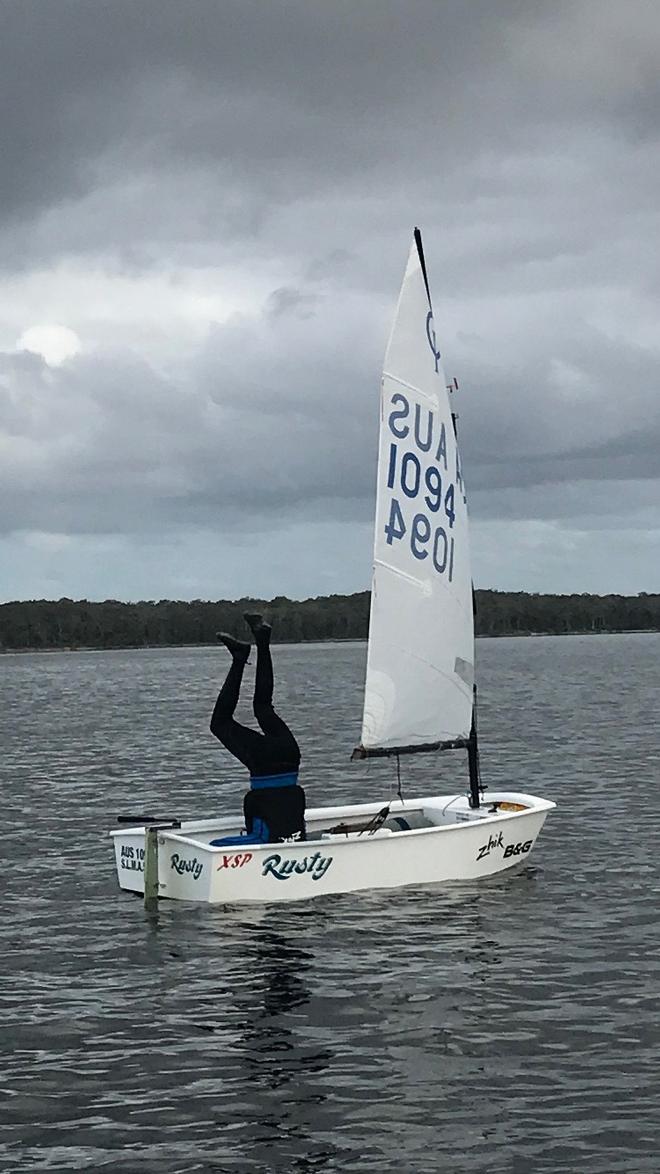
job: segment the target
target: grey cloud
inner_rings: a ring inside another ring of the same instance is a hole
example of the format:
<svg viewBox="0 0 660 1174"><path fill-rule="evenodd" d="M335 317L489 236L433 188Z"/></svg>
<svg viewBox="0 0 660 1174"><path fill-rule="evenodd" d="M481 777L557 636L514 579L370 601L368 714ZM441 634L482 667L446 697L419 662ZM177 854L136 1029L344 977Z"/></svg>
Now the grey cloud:
<svg viewBox="0 0 660 1174"><path fill-rule="evenodd" d="M5 531L34 528L81 532L126 531L182 525L236 526L237 519L298 516L370 518L373 508L380 339L359 337L363 325L343 318L330 334L325 306L303 319L297 315L298 298L285 296L294 313L271 314L272 298L261 316L236 318L211 333L181 382L158 373L146 361L119 352L74 358L53 372L35 355L5 356L0 371L0 428L13 440L2 466L2 526ZM603 361L615 410L602 417L599 385L584 401L566 399L563 387L547 385L528 411L529 388L524 378L478 394L478 409L463 392L467 410L460 412L465 466L480 513L540 517L561 513L566 501L565 482L581 482L580 495L569 503L575 514L612 510L603 484L659 476L660 418L652 384L653 364L619 357L624 370L636 372L635 386L625 401L616 399L622 372L604 348ZM543 494L515 493L544 486ZM483 489L500 491L484 499Z"/></svg>
<svg viewBox="0 0 660 1174"><path fill-rule="evenodd" d="M268 300L267 313L270 318L275 319L287 314L293 314L302 318L309 318L313 315L314 309L318 304L318 297L290 287L282 287L273 291Z"/></svg>
<svg viewBox="0 0 660 1174"><path fill-rule="evenodd" d="M660 529L657 525L657 487L649 481L630 476L609 480L586 479L558 480L551 484L539 480L534 484L503 487L495 505L492 495L478 491L479 513L485 517L523 518L529 520L559 520L564 524L586 529L607 527L615 518L618 526L624 526L632 531L637 524L646 529Z"/></svg>
<svg viewBox="0 0 660 1174"><path fill-rule="evenodd" d="M235 525L235 516L310 514L325 500L332 517L346 512L346 503L359 502L348 511L364 514L366 498L373 493L376 446L378 367L354 362L355 340L349 328L329 336L322 322L280 312L273 317L268 308L261 317L237 319L213 331L193 365L179 381L159 373L143 360L120 352L75 357L53 372L35 355L4 355L0 367L0 430L13 438L0 472L0 523L5 531L35 528L82 532L146 529L154 525L198 524Z"/></svg>
<svg viewBox="0 0 660 1174"><path fill-rule="evenodd" d="M657 120L660 13L655 3L576 0L525 4L517 0L379 0L373 3L240 0L58 0L57 5L25 0L3 8L0 47L1 152L0 265L8 284L0 331L14 290L10 277L61 264L142 278L236 272L262 291L262 308L222 323L166 363L155 344L130 355L125 344L132 323L117 316L115 350L89 349L54 372L33 356L4 354L0 361L0 529L166 534L171 527L281 526L288 518L369 519L373 511L379 369L413 222L422 223L447 374L460 377L460 433L473 517L562 519L599 528L617 500L652 529L660 445L657 319L660 143Z"/></svg>
<svg viewBox="0 0 660 1174"><path fill-rule="evenodd" d="M553 323L535 323L534 333L521 336L509 371L503 374L501 359L493 369L481 355L475 362L468 342L463 359L464 405L466 466L476 470L477 484L484 485L484 477L497 475L492 484L561 481L569 477L612 479L623 476L657 477L660 472L660 396L658 392L658 358L654 349L607 336L584 321L566 320L558 310Z"/></svg>
<svg viewBox="0 0 660 1174"><path fill-rule="evenodd" d="M490 197L503 185L526 194L525 159L556 146L566 152L566 125L571 124L570 143L583 125L585 142L597 140L599 128L638 143L641 130L629 110L652 110L660 20L655 8L637 2L633 22L605 0L597 22L588 3L523 6L511 0L465 6L458 0L417 0L411 8L395 0L359 6L310 0L268 4L239 0L217 4L211 0L96 0L60 0L56 6L26 0L6 8L0 54L0 89L4 118L2 205L14 228L46 211L106 187L110 200L119 175L143 176L150 201L182 171L190 176L181 193L204 218L207 237L229 229L233 238L261 236L272 211L295 199L327 199L330 191L363 193L370 184L385 184L388 196L403 192L421 202L473 201L483 182ZM601 57L617 65L624 35L631 78L596 68ZM178 238L184 243L192 226L189 217L181 215ZM511 176L500 165L508 157L519 174ZM98 248L102 248L108 226L99 222ZM60 244L55 236L41 245L55 253ZM575 37L588 52L585 61L575 51Z"/></svg>
<svg viewBox="0 0 660 1174"><path fill-rule="evenodd" d="M303 160L315 155L317 180L350 156L360 138L366 148L370 134L355 116L371 106L384 131L387 121L383 104L391 107L395 99L385 75L394 71L397 46L409 44L422 75L437 66L427 37L421 37L394 4L375 22L368 15L318 3L264 5L243 0L218 4L193 0L184 6L169 0L142 0L138 3L66 0L52 6L26 0L4 8L0 77L4 120L2 205L15 218L89 190L97 184L99 167L110 158L157 170L168 158L180 166L215 166L224 159L246 169L253 182L260 176L270 198L299 182L302 162L308 191L314 179ZM433 10L425 3L419 14L432 22ZM413 105L422 102L416 86L412 90ZM453 69L446 50L445 69Z"/></svg>

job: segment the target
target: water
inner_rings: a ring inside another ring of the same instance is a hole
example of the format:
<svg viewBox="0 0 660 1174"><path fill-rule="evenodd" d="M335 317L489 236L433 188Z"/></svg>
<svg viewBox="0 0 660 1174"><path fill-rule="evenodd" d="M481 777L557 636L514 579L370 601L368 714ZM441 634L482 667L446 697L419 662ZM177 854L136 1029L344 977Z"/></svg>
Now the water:
<svg viewBox="0 0 660 1174"><path fill-rule="evenodd" d="M139 900L117 890L108 830L117 811L150 810L187 817L239 804L245 779L208 733L208 719L225 654L218 649L0 656L0 773L4 828L2 841L0 1171L156 1172L448 1171L452 1173L657 1174L660 1095L660 934L658 865L660 634L478 641L484 776L495 786L514 785L558 801L525 871L478 885L323 898L315 902L232 911L162 902L156 915L147 916ZM277 648L280 707L298 731L305 754L305 784L311 804L388 794L392 768L385 763L347 764L358 731L364 645ZM431 791L453 787L460 755L406 762L403 789Z"/></svg>

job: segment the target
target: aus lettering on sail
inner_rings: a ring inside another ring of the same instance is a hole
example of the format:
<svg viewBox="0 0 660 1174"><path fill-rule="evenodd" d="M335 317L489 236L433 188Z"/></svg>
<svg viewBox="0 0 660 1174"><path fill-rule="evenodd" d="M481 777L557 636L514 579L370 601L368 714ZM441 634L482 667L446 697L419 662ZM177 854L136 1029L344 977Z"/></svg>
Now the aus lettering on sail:
<svg viewBox="0 0 660 1174"><path fill-rule="evenodd" d="M459 499L465 505L466 499L459 454L453 436L448 436L447 425L438 411L414 401L400 390L391 395L386 409L388 430L393 439L386 443L383 466L387 489L392 491L384 530L388 547L401 540L415 559L421 561L429 559L437 574L452 580L455 560L455 543L454 528Z"/></svg>

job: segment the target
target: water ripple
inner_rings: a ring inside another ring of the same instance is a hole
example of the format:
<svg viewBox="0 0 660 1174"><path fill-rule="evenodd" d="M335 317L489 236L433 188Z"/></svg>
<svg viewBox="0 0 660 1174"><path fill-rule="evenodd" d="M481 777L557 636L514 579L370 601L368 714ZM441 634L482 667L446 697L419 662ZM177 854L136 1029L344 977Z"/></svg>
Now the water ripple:
<svg viewBox="0 0 660 1174"><path fill-rule="evenodd" d="M446 1171L455 1174L649 1174L658 1170L655 1129L660 1099L657 1058L660 1041L657 815L660 756L651 715L660 711L660 636L479 641L484 772L494 786L513 784L559 801L527 870L477 886L457 885L415 892L334 896L308 904L232 910L162 903L156 915L146 915L139 900L117 891L107 830L116 812L137 806L187 816L238 804L245 781L206 731L222 662L216 649L0 657L4 837L0 1043L2 1047L0 1169L7 1172L102 1170L167 1174L220 1171ZM311 803L388 794L392 779L387 764L347 764L358 730L364 646L277 648L281 708L291 717L304 748L305 783ZM408 791L452 788L461 768L455 757L420 758L404 766Z"/></svg>

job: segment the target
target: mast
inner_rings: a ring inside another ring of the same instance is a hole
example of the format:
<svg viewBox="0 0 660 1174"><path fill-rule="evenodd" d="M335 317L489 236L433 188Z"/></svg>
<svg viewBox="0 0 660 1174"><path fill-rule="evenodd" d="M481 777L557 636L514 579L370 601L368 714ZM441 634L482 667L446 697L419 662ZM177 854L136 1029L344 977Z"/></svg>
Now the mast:
<svg viewBox="0 0 660 1174"><path fill-rule="evenodd" d="M477 686L475 681L473 687L472 716L470 732L467 742L467 751L469 782L469 804L471 808L476 809L480 808L481 786L479 763L478 738L476 720L477 698ZM452 421L455 438L458 436L457 425L458 413L453 411L452 399L454 391L458 389L458 382L455 376L447 387L452 412ZM476 595L473 582L472 584L472 606L473 620L476 621Z"/></svg>
<svg viewBox="0 0 660 1174"><path fill-rule="evenodd" d="M478 746L475 716L476 706L476 684L474 690L474 703L472 724L467 746L467 750L470 792L469 799L469 804L471 808L475 809L480 807L481 784L480 779Z"/></svg>
<svg viewBox="0 0 660 1174"><path fill-rule="evenodd" d="M476 722L477 686L475 682L473 689L472 718L470 732L466 745L467 752L470 796L469 794L469 806L477 810L480 806L481 786L479 764L478 739ZM432 310L429 284L419 228L415 228L414 234L420 258L420 262L430 306ZM447 387L451 409L451 415L454 434L457 440L458 436L457 424L458 413L454 411L452 401L454 391L458 390L458 382L455 376ZM472 607L474 620L476 618L476 595L472 584ZM449 747L439 747L443 749Z"/></svg>
<svg viewBox="0 0 660 1174"><path fill-rule="evenodd" d="M422 242L421 233L419 228L415 226L414 233L414 238L418 254L430 309L432 310L432 305L425 259Z"/></svg>

